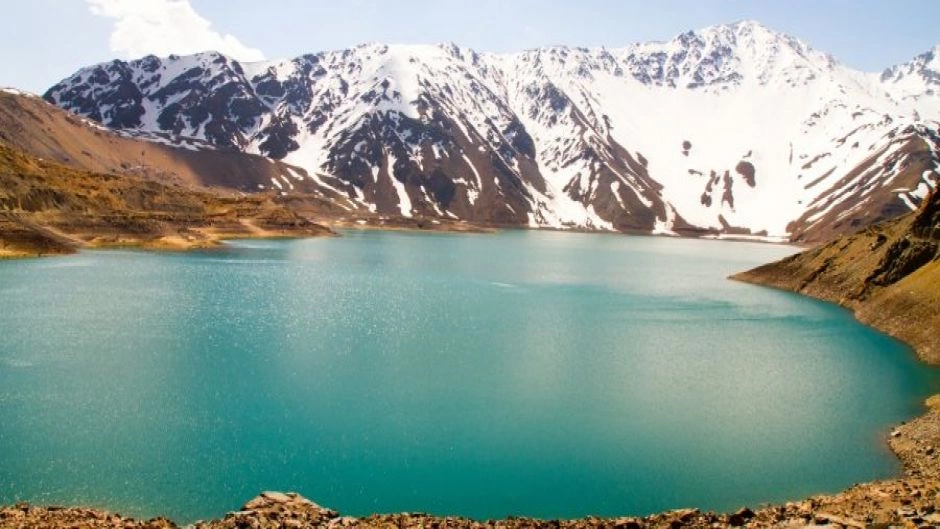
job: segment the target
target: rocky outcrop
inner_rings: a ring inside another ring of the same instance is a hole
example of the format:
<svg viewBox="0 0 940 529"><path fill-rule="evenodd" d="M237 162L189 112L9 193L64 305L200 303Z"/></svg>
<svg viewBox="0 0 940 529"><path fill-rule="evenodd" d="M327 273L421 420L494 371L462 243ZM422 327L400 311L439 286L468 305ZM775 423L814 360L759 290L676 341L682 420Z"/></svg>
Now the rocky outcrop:
<svg viewBox="0 0 940 529"><path fill-rule="evenodd" d="M295 493L264 492L244 505L239 511L228 513L222 520L196 523L193 529L259 529L271 527L329 527L343 524L331 523L335 520L342 520L337 512L323 507Z"/></svg>
<svg viewBox="0 0 940 529"><path fill-rule="evenodd" d="M918 212L912 224L912 234L916 237L928 240L940 240L940 202L934 196L934 200L926 202Z"/></svg>
<svg viewBox="0 0 940 529"><path fill-rule="evenodd" d="M873 274L865 279L865 283L870 285L887 286L894 284L927 264L937 256L937 244L932 241L913 240L909 238L903 238L891 244Z"/></svg>

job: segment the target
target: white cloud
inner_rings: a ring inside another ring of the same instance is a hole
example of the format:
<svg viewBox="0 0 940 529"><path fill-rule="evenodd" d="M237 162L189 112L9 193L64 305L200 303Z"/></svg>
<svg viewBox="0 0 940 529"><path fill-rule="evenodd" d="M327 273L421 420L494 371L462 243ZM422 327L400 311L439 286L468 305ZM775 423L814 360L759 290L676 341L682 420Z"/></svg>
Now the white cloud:
<svg viewBox="0 0 940 529"><path fill-rule="evenodd" d="M214 50L242 61L255 61L264 59L264 55L260 50L246 46L230 34L222 34L212 28L211 22L197 13L190 4L189 0L86 0L92 13L115 20L110 39L110 50L129 59L151 54L162 56L173 54L186 54Z"/></svg>

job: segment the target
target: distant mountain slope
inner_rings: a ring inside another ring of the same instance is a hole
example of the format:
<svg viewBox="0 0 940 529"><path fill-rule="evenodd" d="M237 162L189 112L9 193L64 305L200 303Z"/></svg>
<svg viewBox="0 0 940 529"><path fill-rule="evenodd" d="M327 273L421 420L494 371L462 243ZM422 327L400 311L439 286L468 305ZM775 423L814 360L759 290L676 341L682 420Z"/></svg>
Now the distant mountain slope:
<svg viewBox="0 0 940 529"><path fill-rule="evenodd" d="M886 223L875 225L854 235L839 237L819 247L737 275L734 279L790 290L821 299L835 302L854 310L859 320L897 337L914 346L918 354L926 361L940 365L940 247L940 192L935 192L917 211Z"/></svg>
<svg viewBox="0 0 940 529"><path fill-rule="evenodd" d="M911 211L918 205L924 194L938 187L938 149L940 142L936 129L914 125L890 135L879 146L872 148L870 154L833 184L831 190L810 202L805 212L788 226L792 241L802 243L820 242L842 233L852 233L871 224L890 219Z"/></svg>
<svg viewBox="0 0 940 529"><path fill-rule="evenodd" d="M377 44L246 65L217 53L111 62L82 69L51 88L44 97L54 104L107 126L161 142L208 145L258 154L305 168L311 183L339 190L364 207L385 214L437 216L500 224L686 234L753 234L775 239L815 240L915 207L940 180L938 64L934 50L878 75L855 71L794 38L749 21L686 32L667 42L642 43L615 50L554 47L509 54L479 53L449 44L436 46L389 46Z"/></svg>
<svg viewBox="0 0 940 529"><path fill-rule="evenodd" d="M160 143L140 139L125 131L112 131L92 121L71 115L37 97L10 90L0 90L0 141L31 155L84 171L136 175L152 180L191 187L211 187L229 191L257 191L261 189L276 189L275 184L302 193L323 197L323 203L339 205L337 209L354 208L355 204L343 199L345 193L318 186L307 178L303 169L260 156L216 148L203 142L184 141Z"/></svg>
<svg viewBox="0 0 940 529"><path fill-rule="evenodd" d="M935 115L940 108L940 101L936 97L940 92L940 44L905 63L886 69L880 76L881 83L891 94L897 100L910 100L916 103L924 105L931 114Z"/></svg>
<svg viewBox="0 0 940 529"><path fill-rule="evenodd" d="M81 171L31 156L0 142L0 257L69 253L80 247L138 245L163 248L181 248L211 246L223 238L286 234L311 236L330 233L328 229L310 222L265 196L227 197L160 183L132 176Z"/></svg>

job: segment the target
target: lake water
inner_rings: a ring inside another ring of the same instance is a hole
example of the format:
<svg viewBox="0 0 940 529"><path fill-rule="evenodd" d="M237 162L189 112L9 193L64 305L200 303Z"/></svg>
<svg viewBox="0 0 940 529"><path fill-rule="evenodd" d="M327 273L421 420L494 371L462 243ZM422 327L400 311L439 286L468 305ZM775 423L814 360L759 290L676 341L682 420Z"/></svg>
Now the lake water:
<svg viewBox="0 0 940 529"><path fill-rule="evenodd" d="M102 250L66 257L0 263L0 504L21 500L101 506L136 516L168 515L180 522L224 515L263 490L292 490L347 514L418 511L486 518L512 514L545 517L640 514L688 505L719 510L801 497L892 474L899 466L883 444L889 427L918 413L923 396L940 389L937 371L918 364L906 346L856 323L846 310L790 294L725 280L726 275L792 253L791 248L749 243L519 231L492 235L466 235L353 232L331 239L235 242L225 249L181 254Z"/></svg>

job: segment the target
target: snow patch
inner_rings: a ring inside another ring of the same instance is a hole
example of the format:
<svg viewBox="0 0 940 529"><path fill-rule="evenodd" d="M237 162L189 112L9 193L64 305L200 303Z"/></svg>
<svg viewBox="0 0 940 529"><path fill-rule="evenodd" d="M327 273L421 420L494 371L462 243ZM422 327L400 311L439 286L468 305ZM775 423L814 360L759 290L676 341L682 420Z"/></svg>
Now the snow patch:
<svg viewBox="0 0 940 529"><path fill-rule="evenodd" d="M412 204L405 185L395 178L394 173L394 165L396 160L393 155L389 154L387 156L387 174L397 194L399 207L402 216L410 218L412 217Z"/></svg>

